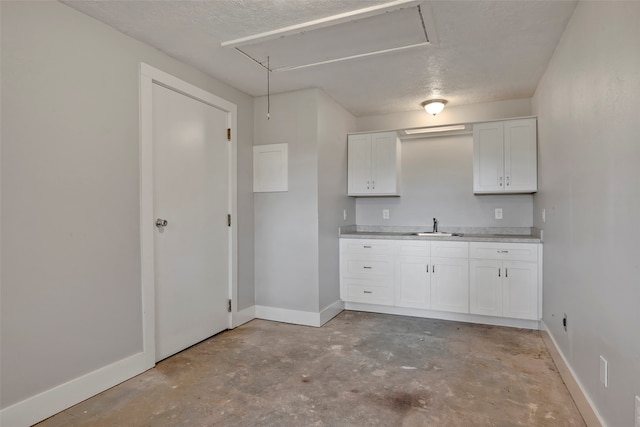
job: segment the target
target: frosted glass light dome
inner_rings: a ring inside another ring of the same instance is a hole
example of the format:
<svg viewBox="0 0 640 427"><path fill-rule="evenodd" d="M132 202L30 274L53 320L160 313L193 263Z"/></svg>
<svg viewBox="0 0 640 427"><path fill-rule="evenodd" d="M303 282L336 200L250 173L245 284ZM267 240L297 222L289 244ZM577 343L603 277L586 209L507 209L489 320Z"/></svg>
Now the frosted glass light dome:
<svg viewBox="0 0 640 427"><path fill-rule="evenodd" d="M421 104L424 108L426 112L435 116L443 110L445 105L448 101L441 99L433 99L435 100L431 100L425 101Z"/></svg>

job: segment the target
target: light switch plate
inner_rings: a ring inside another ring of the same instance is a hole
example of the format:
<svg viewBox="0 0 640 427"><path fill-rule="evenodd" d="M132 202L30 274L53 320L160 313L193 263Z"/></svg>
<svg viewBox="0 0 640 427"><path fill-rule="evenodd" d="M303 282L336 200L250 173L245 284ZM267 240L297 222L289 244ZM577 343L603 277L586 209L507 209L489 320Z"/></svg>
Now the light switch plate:
<svg viewBox="0 0 640 427"><path fill-rule="evenodd" d="M502 208L496 208L495 211L495 219L503 219L503 212Z"/></svg>
<svg viewBox="0 0 640 427"><path fill-rule="evenodd" d="M606 359L602 356L600 356L600 380L602 384L605 388L608 388L608 363Z"/></svg>
<svg viewBox="0 0 640 427"><path fill-rule="evenodd" d="M383 217L383 219L389 219L389 210L387 209L383 209L382 213Z"/></svg>
<svg viewBox="0 0 640 427"><path fill-rule="evenodd" d="M542 222L545 223L546 221L546 210L544 207L542 210Z"/></svg>

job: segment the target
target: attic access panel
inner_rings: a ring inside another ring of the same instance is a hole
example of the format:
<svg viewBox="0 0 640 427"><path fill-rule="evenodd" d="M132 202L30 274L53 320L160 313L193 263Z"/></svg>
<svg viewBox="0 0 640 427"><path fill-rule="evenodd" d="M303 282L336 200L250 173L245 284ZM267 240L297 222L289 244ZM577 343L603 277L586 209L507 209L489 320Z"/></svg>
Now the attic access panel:
<svg viewBox="0 0 640 427"><path fill-rule="evenodd" d="M268 56L271 71L285 71L399 50L423 46L430 44L427 26L431 21L430 16L425 18L424 7L415 1L409 2L394 2L395 9L382 8L374 11L368 9L340 15L237 40L223 43L222 45L232 47L264 66Z"/></svg>

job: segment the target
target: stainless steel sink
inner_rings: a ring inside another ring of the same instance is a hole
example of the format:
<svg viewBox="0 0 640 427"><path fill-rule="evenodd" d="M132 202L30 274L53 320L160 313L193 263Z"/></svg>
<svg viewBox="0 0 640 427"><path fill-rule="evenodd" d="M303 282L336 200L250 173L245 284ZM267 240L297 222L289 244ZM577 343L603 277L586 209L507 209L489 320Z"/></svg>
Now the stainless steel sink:
<svg viewBox="0 0 640 427"><path fill-rule="evenodd" d="M412 234L419 236L440 237L463 236L462 235L461 233L457 233L437 232L420 232Z"/></svg>

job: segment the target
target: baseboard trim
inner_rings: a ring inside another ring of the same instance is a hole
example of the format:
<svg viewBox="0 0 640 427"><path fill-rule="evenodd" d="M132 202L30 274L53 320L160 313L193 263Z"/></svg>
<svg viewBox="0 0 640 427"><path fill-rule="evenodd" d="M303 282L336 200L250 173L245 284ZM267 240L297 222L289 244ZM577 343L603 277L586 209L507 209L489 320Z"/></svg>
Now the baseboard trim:
<svg viewBox="0 0 640 427"><path fill-rule="evenodd" d="M344 310L344 303L342 300L338 300L328 306L320 312L320 325L323 325L336 316Z"/></svg>
<svg viewBox="0 0 640 427"><path fill-rule="evenodd" d="M585 393L584 388L578 379L575 374L554 338L549 332L544 322L542 322L541 335L546 346L566 386L585 422L588 427L606 427L606 424L599 414L589 396Z"/></svg>
<svg viewBox="0 0 640 427"><path fill-rule="evenodd" d="M530 320L506 318L476 315L472 314L447 312L422 309L418 309L388 306L362 303L345 302L343 307L347 310L361 311L397 315L445 320L500 326L513 327L517 328L538 330L540 327L540 322L535 320Z"/></svg>
<svg viewBox="0 0 640 427"><path fill-rule="evenodd" d="M232 315L232 328L235 328L244 324L256 318L256 310L255 306L251 306L247 308L239 311L238 311Z"/></svg>
<svg viewBox="0 0 640 427"><path fill-rule="evenodd" d="M320 312L311 312L256 305L255 308L255 318L266 320L302 325L307 326L320 327L344 310L344 304L340 299L325 308Z"/></svg>
<svg viewBox="0 0 640 427"><path fill-rule="evenodd" d="M265 306L256 305L255 310L256 318L273 321L296 324L306 326L312 326L317 327L321 326L320 323L319 313L294 310Z"/></svg>
<svg viewBox="0 0 640 427"><path fill-rule="evenodd" d="M0 426L28 427L112 387L141 373L146 370L144 353L138 353L131 356L62 384L19 402L0 411Z"/></svg>

